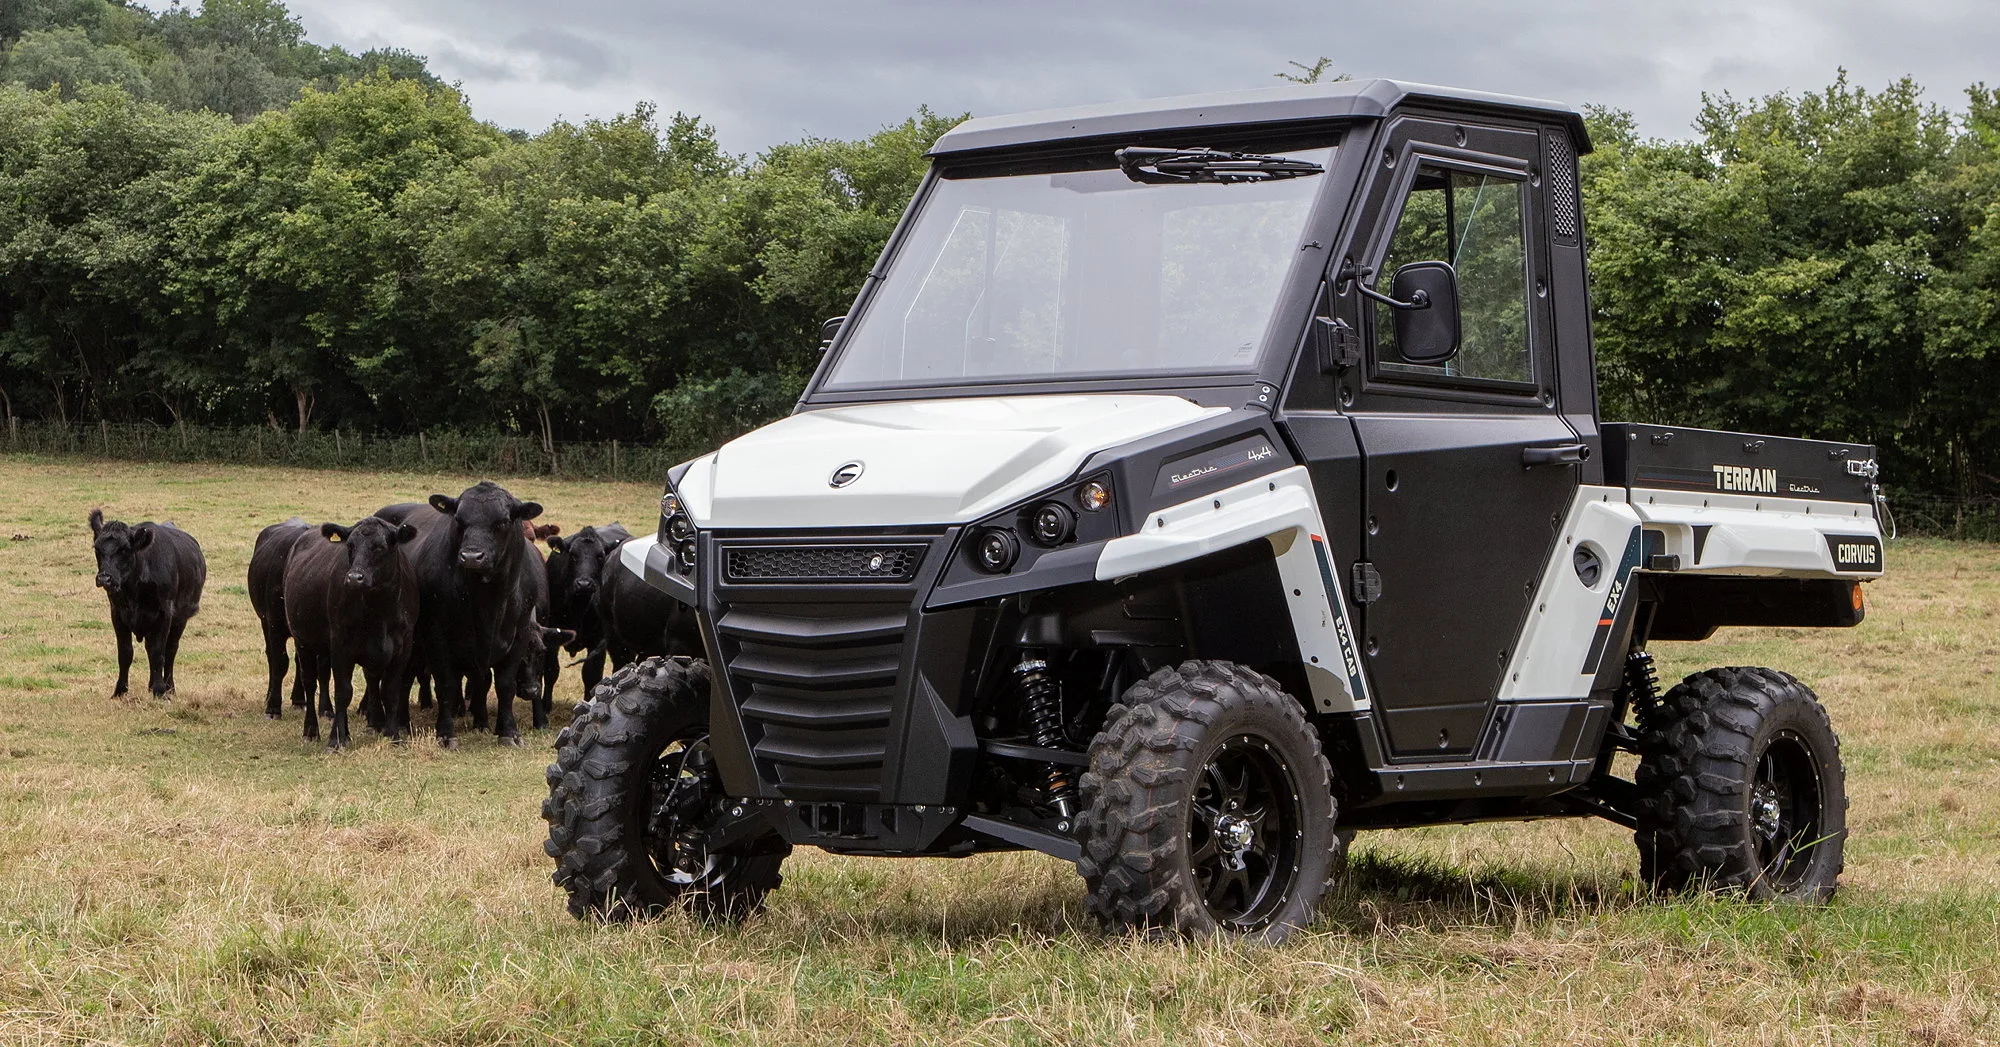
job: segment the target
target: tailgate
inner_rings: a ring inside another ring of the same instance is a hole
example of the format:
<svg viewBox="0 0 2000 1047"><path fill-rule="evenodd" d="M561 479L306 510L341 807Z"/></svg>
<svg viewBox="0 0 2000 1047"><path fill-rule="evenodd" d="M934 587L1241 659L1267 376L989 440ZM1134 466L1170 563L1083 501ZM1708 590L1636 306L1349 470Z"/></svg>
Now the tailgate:
<svg viewBox="0 0 2000 1047"><path fill-rule="evenodd" d="M1625 487L1772 496L1817 501L1872 503L1877 466L1874 446L1635 423L1607 423L1602 426L1606 483Z"/></svg>

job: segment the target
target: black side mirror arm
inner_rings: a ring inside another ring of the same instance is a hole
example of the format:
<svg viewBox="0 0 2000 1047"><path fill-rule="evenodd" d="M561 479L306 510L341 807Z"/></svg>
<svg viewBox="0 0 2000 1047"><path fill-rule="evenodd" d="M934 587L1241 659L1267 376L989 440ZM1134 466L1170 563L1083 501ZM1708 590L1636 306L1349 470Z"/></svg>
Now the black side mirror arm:
<svg viewBox="0 0 2000 1047"><path fill-rule="evenodd" d="M1350 265L1342 270L1339 278L1343 284L1351 282L1353 289L1364 297L1381 303L1398 310L1417 310L1430 308L1431 302L1429 294L1421 288L1414 292L1410 301L1401 301L1368 287L1367 282L1376 272L1375 267L1355 268Z"/></svg>

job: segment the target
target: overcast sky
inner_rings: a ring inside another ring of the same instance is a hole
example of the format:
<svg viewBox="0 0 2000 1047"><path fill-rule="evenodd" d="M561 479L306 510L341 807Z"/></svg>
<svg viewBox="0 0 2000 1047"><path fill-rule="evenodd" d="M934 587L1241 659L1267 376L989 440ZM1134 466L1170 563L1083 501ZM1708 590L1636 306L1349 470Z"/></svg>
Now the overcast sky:
<svg viewBox="0 0 2000 1047"><path fill-rule="evenodd" d="M716 126L725 149L745 153L804 136L858 137L905 118L923 104L941 113L986 115L1103 101L1268 85L1288 61L1330 56L1335 70L1626 108L1647 135L1685 136L1704 90L1744 96L1825 87L1844 65L1857 83L1874 88L1911 73L1937 102L1962 109L1962 88L1976 81L2000 82L2000 1L1982 0L1416 0L1408 3L1340 0L1153 0L747 0L702 4L638 0L289 0L313 41L350 47L401 46L428 56L433 71L463 85L479 117L536 132L554 120L616 115L642 100L697 115Z"/></svg>

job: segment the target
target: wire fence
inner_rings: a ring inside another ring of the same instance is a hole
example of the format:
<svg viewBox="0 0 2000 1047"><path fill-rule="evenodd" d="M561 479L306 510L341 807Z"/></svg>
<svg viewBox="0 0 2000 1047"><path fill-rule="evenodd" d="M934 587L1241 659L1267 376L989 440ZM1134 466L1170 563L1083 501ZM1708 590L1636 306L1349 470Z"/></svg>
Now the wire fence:
<svg viewBox="0 0 2000 1047"><path fill-rule="evenodd" d="M427 471L507 476L537 475L555 478L662 481L668 468L698 452L687 448L608 441L559 443L550 455L536 438L504 434L422 433L412 436L383 436L338 431L281 431L266 427L227 428L120 423L69 425L16 419L8 419L4 450L14 453L92 457L129 461L249 464L360 470ZM1890 495L1890 507L1898 534L2000 543L2000 497L1944 497L1911 493Z"/></svg>
<svg viewBox="0 0 2000 1047"><path fill-rule="evenodd" d="M558 443L551 455L537 438L502 434L422 433L411 436L385 436L339 431L281 431L268 427L225 428L121 423L66 425L9 418L4 449L12 453L87 457L146 462L187 462L263 465L356 470L429 471L492 475L536 475L567 479L662 480L668 468L687 457L675 448L610 441Z"/></svg>
<svg viewBox="0 0 2000 1047"><path fill-rule="evenodd" d="M2000 542L2000 497L1947 498L1913 494L1900 496L1892 494L1889 499L1889 510L1897 533L1904 535L1928 536L1980 542Z"/></svg>

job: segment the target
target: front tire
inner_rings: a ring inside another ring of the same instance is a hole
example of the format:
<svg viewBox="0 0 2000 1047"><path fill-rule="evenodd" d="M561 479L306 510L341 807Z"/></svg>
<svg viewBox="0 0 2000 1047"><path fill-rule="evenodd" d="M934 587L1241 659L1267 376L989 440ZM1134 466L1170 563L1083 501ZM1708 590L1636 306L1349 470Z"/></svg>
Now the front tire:
<svg viewBox="0 0 2000 1047"><path fill-rule="evenodd" d="M1078 867L1088 885L1088 907L1109 930L1205 936L1226 932L1277 943L1310 923L1336 869L1343 842L1337 834L1329 765L1298 703L1269 678L1229 662L1191 661L1158 672L1132 687L1107 714L1106 726L1091 745L1091 770L1081 778Z"/></svg>
<svg viewBox="0 0 2000 1047"><path fill-rule="evenodd" d="M699 840L720 819L721 783L707 746L711 674L705 662L683 658L654 658L625 668L601 684L557 739L558 759L546 772L551 792L542 809L550 828L544 851L556 861L555 882L569 893L568 909L575 917L614 920L649 917L681 904L703 919L737 920L755 913L781 881L779 869L791 846L770 831L719 850L708 849Z"/></svg>
<svg viewBox="0 0 2000 1047"><path fill-rule="evenodd" d="M1662 891L1701 886L1741 892L1753 899L1822 902L1833 897L1844 861L1846 797L1838 741L1823 707L1810 689L1788 674L1765 668L1717 668L1694 674L1669 691L1641 721L1641 763L1635 778L1641 800L1637 841L1643 878Z"/></svg>

